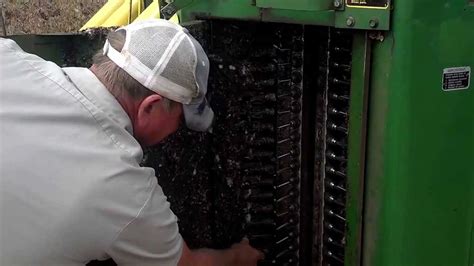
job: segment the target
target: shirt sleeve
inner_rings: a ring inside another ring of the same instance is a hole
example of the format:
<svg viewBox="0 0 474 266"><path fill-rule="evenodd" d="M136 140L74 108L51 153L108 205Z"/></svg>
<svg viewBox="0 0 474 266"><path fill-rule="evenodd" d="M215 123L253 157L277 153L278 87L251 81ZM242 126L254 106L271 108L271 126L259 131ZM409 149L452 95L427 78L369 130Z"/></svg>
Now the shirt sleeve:
<svg viewBox="0 0 474 266"><path fill-rule="evenodd" d="M178 229L177 218L170 208L169 203L160 186L155 183L155 187L136 218L129 223L118 235L107 252L108 255L113 258L118 265L134 265L173 266L177 265L182 253L183 241Z"/></svg>

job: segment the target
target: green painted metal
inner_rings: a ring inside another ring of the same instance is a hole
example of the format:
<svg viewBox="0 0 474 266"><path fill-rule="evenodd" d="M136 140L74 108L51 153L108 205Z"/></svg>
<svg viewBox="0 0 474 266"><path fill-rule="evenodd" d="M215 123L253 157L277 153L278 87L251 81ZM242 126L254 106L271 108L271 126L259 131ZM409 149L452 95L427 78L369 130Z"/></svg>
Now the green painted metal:
<svg viewBox="0 0 474 266"><path fill-rule="evenodd" d="M373 48L373 55L369 107L368 138L365 189L363 257L363 265L473 265L472 229L474 218L474 86L472 80L470 89L446 92L442 90L442 74L444 68L462 66L474 67L474 7L465 1L419 0L417 1L398 1L392 19L393 32L387 33L383 42L377 42Z"/></svg>
<svg viewBox="0 0 474 266"><path fill-rule="evenodd" d="M8 37L18 43L21 48L26 52L33 53L47 60L55 63L60 65L64 64L65 58L70 45L68 41L71 35L14 35Z"/></svg>
<svg viewBox="0 0 474 266"><path fill-rule="evenodd" d="M470 249L469 261L468 265L474 265L474 221L471 225L471 232Z"/></svg>
<svg viewBox="0 0 474 266"><path fill-rule="evenodd" d="M92 57L102 46L105 40L106 31L99 31L91 35L86 33L72 34L56 34L34 35L16 35L8 36L8 38L13 39L24 51L38 55L46 60L51 61L61 66L76 66L87 67L91 65Z"/></svg>
<svg viewBox="0 0 474 266"><path fill-rule="evenodd" d="M328 10L332 8L333 2L332 0L321 0L317 1L313 0L295 0L291 1L285 0L256 0L256 6L259 7L264 8L283 9L292 10L313 11Z"/></svg>
<svg viewBox="0 0 474 266"><path fill-rule="evenodd" d="M364 187L365 155L366 140L367 102L370 73L371 51L371 42L366 32L359 32L354 35L352 58L351 89L350 95L349 114L348 158L348 168L347 173L348 177L347 186L347 205L346 216L347 224L346 247L345 261L346 265L360 265L362 230L362 216Z"/></svg>
<svg viewBox="0 0 474 266"><path fill-rule="evenodd" d="M333 24L335 19L335 12L331 10L329 11L297 11L293 10L271 9L263 9L261 12L261 21L270 22L292 23L303 24L324 25Z"/></svg>
<svg viewBox="0 0 474 266"><path fill-rule="evenodd" d="M207 1L195 1L190 5L180 11L180 18L182 22L191 21L198 19L207 18L229 18L243 20L252 20L261 21L260 9L250 3L252 2L248 0L235 0L231 1L215 0L209 0Z"/></svg>
<svg viewBox="0 0 474 266"><path fill-rule="evenodd" d="M175 0L176 5L185 6L180 12L181 21L190 21L198 19L213 18L235 19L257 21L276 22L328 26L332 26L340 28L365 29L372 30L388 30L390 25L390 5L386 8L372 8L344 6L342 0L340 4L342 8L335 10L333 0L297 0L293 1L279 0L235 0L231 1L221 0L210 0L206 1L198 0ZM356 23L347 26L347 20L351 17ZM373 21L375 26L370 26L370 21Z"/></svg>
<svg viewBox="0 0 474 266"><path fill-rule="evenodd" d="M357 7L346 6L342 11L337 11L334 26L337 28L349 28L371 30L390 30L390 22L391 4L385 8L379 8ZM353 24L348 23L352 18Z"/></svg>
<svg viewBox="0 0 474 266"><path fill-rule="evenodd" d="M374 260L374 255L382 247L377 247L379 240L385 236L381 234L378 214L383 210L383 205L380 201L384 195L386 184L386 179L384 175L385 162L384 158L389 152L384 149L383 142L387 129L386 122L389 92L388 88L390 71L392 66L385 60L391 60L391 48L393 45L393 39L390 35L385 37L384 42L373 45L372 53L371 78L369 92L369 107L367 129L366 166L366 171L364 191L363 240L363 244L362 259L363 265L377 265Z"/></svg>
<svg viewBox="0 0 474 266"><path fill-rule="evenodd" d="M253 4L248 0L236 0L232 1L216 0L211 0L207 1L195 1L190 5L184 8L180 12L181 21L190 21L198 19L211 18L233 19L251 21L279 22L288 23L307 24L330 25L334 25L334 11L330 10L315 11L305 10L298 10L271 8L261 8Z"/></svg>

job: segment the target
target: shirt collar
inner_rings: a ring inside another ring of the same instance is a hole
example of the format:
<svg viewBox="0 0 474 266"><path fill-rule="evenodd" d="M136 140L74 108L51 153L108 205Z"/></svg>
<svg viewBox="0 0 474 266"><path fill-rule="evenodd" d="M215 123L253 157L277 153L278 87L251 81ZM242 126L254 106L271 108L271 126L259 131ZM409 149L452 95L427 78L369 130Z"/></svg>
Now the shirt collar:
<svg viewBox="0 0 474 266"><path fill-rule="evenodd" d="M71 67L67 67L62 69L68 77L86 98L105 113L116 123L122 128L125 128L129 133L133 135L133 129L130 118L117 100L91 71L87 68Z"/></svg>

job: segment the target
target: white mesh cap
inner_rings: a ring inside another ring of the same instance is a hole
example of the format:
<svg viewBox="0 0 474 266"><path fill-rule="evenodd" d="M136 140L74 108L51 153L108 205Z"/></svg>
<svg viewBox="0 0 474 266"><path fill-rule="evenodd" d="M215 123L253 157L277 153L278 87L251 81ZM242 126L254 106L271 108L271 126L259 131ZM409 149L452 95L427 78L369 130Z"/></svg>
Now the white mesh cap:
<svg viewBox="0 0 474 266"><path fill-rule="evenodd" d="M163 19L152 19L135 22L116 30L126 30L126 39L123 48L120 52L116 50L106 41L102 52L121 68L144 86L162 96L183 104L183 110L187 128L198 131L208 131L212 125L214 114L206 99L207 83L209 72L209 61L201 45L181 26Z"/></svg>

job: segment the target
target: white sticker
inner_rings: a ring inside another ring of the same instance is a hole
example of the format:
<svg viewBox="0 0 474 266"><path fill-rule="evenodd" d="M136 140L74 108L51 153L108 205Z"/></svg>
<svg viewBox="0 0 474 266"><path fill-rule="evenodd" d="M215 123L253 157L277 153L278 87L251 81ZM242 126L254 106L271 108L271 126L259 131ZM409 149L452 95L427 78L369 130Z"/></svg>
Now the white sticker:
<svg viewBox="0 0 474 266"><path fill-rule="evenodd" d="M459 67L445 68L443 71L443 78L442 89L445 91L449 91L467 89L469 88L470 84L471 69L468 65L464 67Z"/></svg>

